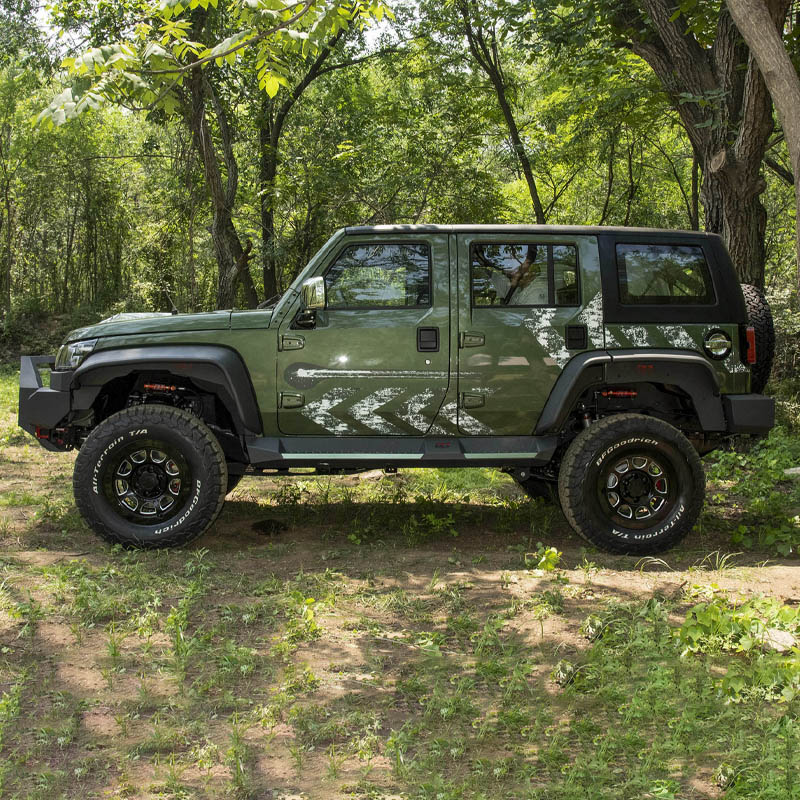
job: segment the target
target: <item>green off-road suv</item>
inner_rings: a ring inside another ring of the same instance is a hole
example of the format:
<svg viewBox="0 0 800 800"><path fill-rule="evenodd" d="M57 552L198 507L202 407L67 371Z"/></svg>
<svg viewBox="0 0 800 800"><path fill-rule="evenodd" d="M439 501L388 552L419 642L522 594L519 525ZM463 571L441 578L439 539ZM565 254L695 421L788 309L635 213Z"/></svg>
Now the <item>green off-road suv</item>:
<svg viewBox="0 0 800 800"><path fill-rule="evenodd" d="M703 506L704 480L700 457L735 433L762 434L774 425L774 402L761 394L769 373L774 339L768 307L757 290L739 284L721 239L702 233L616 228L475 225L354 227L337 231L275 304L263 309L192 314L124 314L71 333L55 357L22 357L19 424L50 450L79 449L74 472L75 501L87 523L106 540L144 547L184 544L203 533L219 514L225 498L245 473L287 473L309 467L326 474L417 467L498 467L510 473L530 495L557 501L576 533L607 551L646 554L672 547L690 531ZM51 366L49 387L43 387L40 367Z"/></svg>

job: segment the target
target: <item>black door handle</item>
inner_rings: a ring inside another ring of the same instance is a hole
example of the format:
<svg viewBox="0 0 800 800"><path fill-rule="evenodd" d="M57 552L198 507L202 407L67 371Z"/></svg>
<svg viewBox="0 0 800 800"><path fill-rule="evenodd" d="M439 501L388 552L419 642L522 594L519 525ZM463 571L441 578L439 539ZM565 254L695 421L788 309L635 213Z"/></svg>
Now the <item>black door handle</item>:
<svg viewBox="0 0 800 800"><path fill-rule="evenodd" d="M419 352L439 352L439 329L436 327L421 327L417 329L417 348Z"/></svg>

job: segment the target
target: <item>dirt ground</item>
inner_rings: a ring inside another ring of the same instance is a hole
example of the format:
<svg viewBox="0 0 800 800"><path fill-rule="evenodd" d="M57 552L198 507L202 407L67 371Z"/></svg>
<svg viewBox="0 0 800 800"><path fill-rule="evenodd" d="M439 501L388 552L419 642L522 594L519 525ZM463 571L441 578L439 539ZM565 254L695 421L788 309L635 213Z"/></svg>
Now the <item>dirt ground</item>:
<svg viewBox="0 0 800 800"><path fill-rule="evenodd" d="M72 454L49 454L17 437L0 449L0 563L2 567L0 747L0 797L206 797L309 798L490 797L747 797L739 772L759 740L758 732L786 716L774 701L732 705L713 688L735 654L700 661L679 653L673 642L692 605L708 599L770 597L791 610L800 605L800 572L796 561L761 552L732 553L730 530L742 508L714 503L699 530L678 550L646 560L592 552L571 532L558 509L528 502L505 477L426 474L290 481L246 477L211 531L187 550L139 553L109 548L82 525L70 498ZM587 637L587 619L614 613L628 625L628 642ZM795 797L793 784L765 782L758 797ZM664 673L680 688L652 695L654 675ZM548 547L560 553L545 568L538 568Z"/></svg>

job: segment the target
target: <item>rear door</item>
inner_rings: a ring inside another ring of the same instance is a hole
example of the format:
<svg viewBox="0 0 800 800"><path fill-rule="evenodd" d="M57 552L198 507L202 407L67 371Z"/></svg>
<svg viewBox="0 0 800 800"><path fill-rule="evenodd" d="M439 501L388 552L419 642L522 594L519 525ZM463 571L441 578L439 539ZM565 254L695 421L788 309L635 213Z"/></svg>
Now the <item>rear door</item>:
<svg viewBox="0 0 800 800"><path fill-rule="evenodd" d="M313 329L297 328L298 304L287 316L278 331L277 385L279 430L284 434L299 435L375 436L424 435L429 429L448 391L450 318L448 235L431 233L406 236L347 236L319 272L326 280L327 308L317 311Z"/></svg>
<svg viewBox="0 0 800 800"><path fill-rule="evenodd" d="M462 435L530 435L557 378L568 361L583 350L603 348L602 307L596 238L591 236L477 232L458 236L459 358L458 366L459 430Z"/></svg>

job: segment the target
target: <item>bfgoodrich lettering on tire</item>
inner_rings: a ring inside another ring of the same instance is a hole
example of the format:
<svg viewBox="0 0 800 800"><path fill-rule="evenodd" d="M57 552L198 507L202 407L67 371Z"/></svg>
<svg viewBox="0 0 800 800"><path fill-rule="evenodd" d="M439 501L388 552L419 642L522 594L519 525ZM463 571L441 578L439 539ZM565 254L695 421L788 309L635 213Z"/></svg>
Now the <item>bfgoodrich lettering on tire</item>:
<svg viewBox="0 0 800 800"><path fill-rule="evenodd" d="M168 406L144 405L122 410L105 420L94 429L80 450L75 465L73 484L76 503L83 518L96 533L108 541L134 547L151 548L186 544L202 534L216 518L223 506L228 478L224 454L215 436L202 421L186 411Z"/></svg>
<svg viewBox="0 0 800 800"><path fill-rule="evenodd" d="M681 432L662 420L637 414L621 414L600 420L581 432L569 446L562 462L559 475L559 494L564 514L576 532L595 546L609 552L643 555L659 552L673 547L687 535L699 516L704 500L704 474L697 452Z"/></svg>

